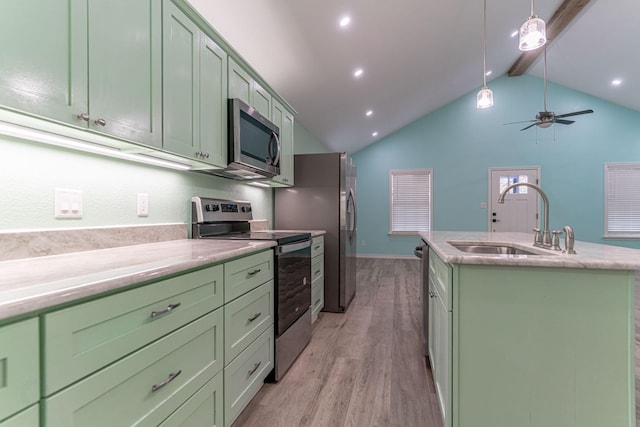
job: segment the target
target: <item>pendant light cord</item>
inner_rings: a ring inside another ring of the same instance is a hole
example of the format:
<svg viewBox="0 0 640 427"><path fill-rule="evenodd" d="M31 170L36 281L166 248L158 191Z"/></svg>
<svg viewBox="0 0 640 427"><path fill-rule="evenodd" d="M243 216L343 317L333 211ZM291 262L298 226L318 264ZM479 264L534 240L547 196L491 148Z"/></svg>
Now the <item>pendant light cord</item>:
<svg viewBox="0 0 640 427"><path fill-rule="evenodd" d="M545 45L544 52L544 67L543 71L544 83L544 110L546 113L547 109L546 101L547 97L547 50Z"/></svg>
<svg viewBox="0 0 640 427"><path fill-rule="evenodd" d="M483 50L483 87L486 87L486 42L487 38L486 31L486 0L484 0L484 8L483 15L484 19L483 26L483 43L484 41Z"/></svg>
<svg viewBox="0 0 640 427"><path fill-rule="evenodd" d="M534 14L534 0L531 0L531 15L533 18Z"/></svg>

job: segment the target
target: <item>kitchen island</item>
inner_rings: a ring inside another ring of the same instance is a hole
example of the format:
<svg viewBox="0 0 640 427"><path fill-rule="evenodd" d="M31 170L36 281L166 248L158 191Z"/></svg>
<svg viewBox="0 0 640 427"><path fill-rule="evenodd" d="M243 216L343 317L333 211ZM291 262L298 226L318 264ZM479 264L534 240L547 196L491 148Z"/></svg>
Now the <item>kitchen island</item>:
<svg viewBox="0 0 640 427"><path fill-rule="evenodd" d="M635 270L640 269L640 251L624 248L581 242L575 242L576 255L532 246L534 236L523 233L449 232L431 232L420 235L429 247L429 353L445 427L580 426L635 426L634 348L634 300ZM508 246L531 254L495 255L465 252L450 244Z"/></svg>

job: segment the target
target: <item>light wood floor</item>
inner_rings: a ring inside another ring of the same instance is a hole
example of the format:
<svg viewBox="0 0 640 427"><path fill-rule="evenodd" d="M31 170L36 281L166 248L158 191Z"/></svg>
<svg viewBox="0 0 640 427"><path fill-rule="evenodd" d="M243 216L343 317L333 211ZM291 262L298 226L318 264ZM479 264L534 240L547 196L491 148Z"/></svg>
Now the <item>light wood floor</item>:
<svg viewBox="0 0 640 427"><path fill-rule="evenodd" d="M441 427L440 413L437 403L430 371L426 369L422 355L421 339L420 264L417 260L358 259L357 294L346 314L323 313L314 326L312 341L279 384L266 384L234 423L232 427L342 427ZM636 415L640 421L640 271L636 277Z"/></svg>

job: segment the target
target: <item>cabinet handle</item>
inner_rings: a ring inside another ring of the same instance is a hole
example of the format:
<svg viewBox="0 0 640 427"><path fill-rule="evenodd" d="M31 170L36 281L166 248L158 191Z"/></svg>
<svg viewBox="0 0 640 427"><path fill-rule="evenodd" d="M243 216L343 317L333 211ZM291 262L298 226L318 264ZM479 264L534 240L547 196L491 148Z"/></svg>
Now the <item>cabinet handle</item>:
<svg viewBox="0 0 640 427"><path fill-rule="evenodd" d="M429 296L432 298L437 297L437 293L433 292L434 291L429 291Z"/></svg>
<svg viewBox="0 0 640 427"><path fill-rule="evenodd" d="M198 151L194 154L196 154L196 156L200 157L204 154L202 152Z"/></svg>
<svg viewBox="0 0 640 427"><path fill-rule="evenodd" d="M152 311L151 313L151 317L152 319L168 313L172 311L181 305L181 303L180 302L168 305L165 309L158 311Z"/></svg>
<svg viewBox="0 0 640 427"><path fill-rule="evenodd" d="M254 276L258 273L261 272L261 269L256 269L248 273L249 278L250 277Z"/></svg>
<svg viewBox="0 0 640 427"><path fill-rule="evenodd" d="M321 300L322 299L318 299L314 304L315 306L316 304L316 306L320 304Z"/></svg>
<svg viewBox="0 0 640 427"><path fill-rule="evenodd" d="M320 245L318 245L314 247L314 250L319 250L320 249Z"/></svg>
<svg viewBox="0 0 640 427"><path fill-rule="evenodd" d="M162 382L158 384L154 384L151 389L151 392L155 392L159 390L171 382L177 377L181 374L181 370L178 371L174 373L170 373L168 377Z"/></svg>
<svg viewBox="0 0 640 427"><path fill-rule="evenodd" d="M254 364L254 365L253 369L249 370L248 373L249 376L253 375L261 364L261 360L260 362Z"/></svg>
<svg viewBox="0 0 640 427"><path fill-rule="evenodd" d="M209 158L210 157L209 153L204 153L205 158Z"/></svg>
<svg viewBox="0 0 640 427"><path fill-rule="evenodd" d="M253 322L255 320L259 317L261 316L261 312L255 314L250 318L248 320L249 322Z"/></svg>
<svg viewBox="0 0 640 427"><path fill-rule="evenodd" d="M320 274L321 270L316 270L314 274L317 274L315 275Z"/></svg>
<svg viewBox="0 0 640 427"><path fill-rule="evenodd" d="M89 119L89 114L85 112L85 113L78 114L77 117L80 120L87 121L88 123Z"/></svg>
<svg viewBox="0 0 640 427"><path fill-rule="evenodd" d="M106 120L102 118L95 120L94 123L101 126L105 126L106 124Z"/></svg>

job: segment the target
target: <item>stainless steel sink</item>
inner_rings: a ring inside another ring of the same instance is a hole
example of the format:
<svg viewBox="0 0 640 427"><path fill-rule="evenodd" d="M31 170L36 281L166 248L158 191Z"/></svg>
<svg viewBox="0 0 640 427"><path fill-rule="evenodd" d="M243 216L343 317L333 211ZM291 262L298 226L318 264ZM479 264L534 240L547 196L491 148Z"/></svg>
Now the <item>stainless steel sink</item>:
<svg viewBox="0 0 640 427"><path fill-rule="evenodd" d="M473 244L448 242L457 249L464 252L477 254L506 255L538 255L538 253L533 252L513 246L501 244Z"/></svg>

